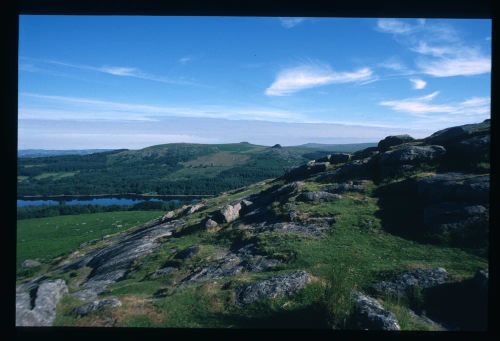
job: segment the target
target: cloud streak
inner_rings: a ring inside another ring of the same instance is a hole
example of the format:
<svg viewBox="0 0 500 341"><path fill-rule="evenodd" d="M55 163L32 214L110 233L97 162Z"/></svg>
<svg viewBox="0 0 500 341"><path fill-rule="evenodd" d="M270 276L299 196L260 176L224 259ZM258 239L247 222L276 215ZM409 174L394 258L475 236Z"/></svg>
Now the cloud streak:
<svg viewBox="0 0 500 341"><path fill-rule="evenodd" d="M278 19L280 20L282 26L285 28L289 29L294 27L298 25L304 21L305 19L306 18L297 17L293 17L285 18L287 17L283 17Z"/></svg>
<svg viewBox="0 0 500 341"><path fill-rule="evenodd" d="M397 100L381 101L379 104L390 108L395 111L402 112L414 115L418 117L428 117L424 114L463 114L472 116L489 114L490 110L490 97L474 97L457 103L441 104L437 104L431 103L439 94L438 90L428 95L420 97Z"/></svg>
<svg viewBox="0 0 500 341"><path fill-rule="evenodd" d="M342 83L367 82L372 78L373 72L370 68L366 67L350 72L337 72L332 70L329 65L321 64L307 64L285 69L279 72L274 82L266 89L265 94L269 96L287 96L302 90L331 84Z"/></svg>
<svg viewBox="0 0 500 341"><path fill-rule="evenodd" d="M23 57L22 59L41 62L47 64L55 65L77 69L101 73L121 77L128 77L158 82L166 84L183 85L199 85L196 83L191 81L180 79L173 79L168 77L155 75L144 72L138 68L119 66L110 66L106 65L102 66L94 66L82 64L69 63L55 60L41 60Z"/></svg>

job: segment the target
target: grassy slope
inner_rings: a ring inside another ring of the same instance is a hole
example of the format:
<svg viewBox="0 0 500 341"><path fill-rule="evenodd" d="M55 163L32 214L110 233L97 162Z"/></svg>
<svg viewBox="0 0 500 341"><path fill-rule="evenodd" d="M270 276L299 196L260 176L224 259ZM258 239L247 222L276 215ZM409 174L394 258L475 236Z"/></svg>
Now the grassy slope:
<svg viewBox="0 0 500 341"><path fill-rule="evenodd" d="M66 216L19 220L17 223L17 268L19 269L22 262L27 259L39 259L45 262L49 261L56 257L68 254L79 246L81 243L96 239L100 239L106 235L113 234L126 230L133 226L139 225L156 217L161 215L162 211L127 211L123 212L112 212Z"/></svg>
<svg viewBox="0 0 500 341"><path fill-rule="evenodd" d="M152 294L161 289L169 290L170 284L186 275L188 271L201 265L214 253L229 246L232 241L243 236L228 230L213 234L197 230L178 238L171 238L155 253L143 259L126 279L111 286L106 294L120 298L124 303L122 307L81 318L75 318L67 314L72 308L81 303L66 297L58 308L57 325L99 325L106 315L117 320L117 326L200 327L291 327L322 328L333 325L342 328L347 320L351 305L348 294L353 287L367 290L371 283L393 273L416 267L445 267L455 279L471 276L477 268L487 268L487 260L455 248L422 244L403 239L383 231L375 212L379 209L376 198L353 193L344 195L344 199L336 202L316 204L294 203L297 210L318 216L335 215L338 221L326 237L316 238L290 234L262 233L257 236L258 247L266 254L291 256L292 261L272 271L257 273L243 273L230 278L191 285L183 289L172 291L167 297L152 300ZM233 289L242 283L268 277L292 269L306 269L319 279L294 297L261 302L242 309L235 307L232 300ZM172 257L172 248L182 249L194 244L201 245L200 254L184 263L181 270L166 279L150 280L145 277ZM413 320L409 315L404 303L387 302L398 316L404 329L432 329L432 327ZM209 204L216 205L257 190L259 186L253 186L241 192L231 193L209 200ZM195 225L211 208L190 216L189 224ZM308 188L318 187L316 183L307 183Z"/></svg>

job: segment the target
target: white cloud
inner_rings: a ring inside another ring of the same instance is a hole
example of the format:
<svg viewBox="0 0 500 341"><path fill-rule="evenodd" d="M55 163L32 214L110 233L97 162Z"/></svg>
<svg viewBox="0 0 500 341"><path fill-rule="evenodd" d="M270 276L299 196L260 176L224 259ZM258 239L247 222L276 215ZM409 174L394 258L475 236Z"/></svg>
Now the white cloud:
<svg viewBox="0 0 500 341"><path fill-rule="evenodd" d="M416 78L412 78L410 79L409 79L413 86L413 88L418 90L426 88L427 82L421 79Z"/></svg>
<svg viewBox="0 0 500 341"><path fill-rule="evenodd" d="M490 97L473 97L457 103L439 104L430 103L439 95L438 90L428 95L420 97L397 100L383 101L378 104L388 107L395 111L406 113L422 118L445 121L458 121L466 116L476 119L479 117L485 119L484 115L488 115L490 111ZM443 115L434 115L436 114L445 114ZM427 115L432 113L432 116Z"/></svg>
<svg viewBox="0 0 500 341"><path fill-rule="evenodd" d="M377 29L380 31L388 33L397 34L406 34L412 32L414 29L412 25L396 19L378 19L377 24Z"/></svg>
<svg viewBox="0 0 500 341"><path fill-rule="evenodd" d="M454 58L442 58L435 60L429 60L419 61L417 64L423 73L436 77L468 76L477 75L491 72L491 60L489 57L479 56L462 56Z"/></svg>
<svg viewBox="0 0 500 341"><path fill-rule="evenodd" d="M293 17L285 18L287 17L283 17L278 19L280 20L282 26L288 29L296 26L303 22L305 19L306 18L297 17Z"/></svg>
<svg viewBox="0 0 500 341"><path fill-rule="evenodd" d="M140 72L135 68L125 67L120 67L104 66L97 69L99 71L113 75L121 76L125 76L138 77L139 74L140 76Z"/></svg>
<svg viewBox="0 0 500 341"><path fill-rule="evenodd" d="M433 56L438 57L442 56L446 54L451 54L455 51L450 47L446 46L429 46L429 44L428 43L424 41L420 41L418 45L409 49L420 54L429 55Z"/></svg>
<svg viewBox="0 0 500 341"><path fill-rule="evenodd" d="M371 78L373 73L371 69L367 67L350 72L335 72L328 65L320 64L307 64L287 69L281 71L277 76L274 82L265 91L266 95L271 96L285 96L306 89L336 83L345 83L367 81Z"/></svg>

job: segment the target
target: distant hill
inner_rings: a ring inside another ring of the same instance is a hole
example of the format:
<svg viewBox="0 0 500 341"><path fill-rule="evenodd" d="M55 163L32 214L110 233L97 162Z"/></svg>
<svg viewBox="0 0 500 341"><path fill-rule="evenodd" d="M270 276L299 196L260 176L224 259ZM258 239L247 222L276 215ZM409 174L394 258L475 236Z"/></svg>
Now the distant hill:
<svg viewBox="0 0 500 341"><path fill-rule="evenodd" d="M94 149L72 150L57 150L35 149L22 149L18 151L18 157L44 157L48 156L71 155L86 155L96 153L111 151L113 149Z"/></svg>
<svg viewBox="0 0 500 341"><path fill-rule="evenodd" d="M330 153L346 151L346 145L317 148L298 146L276 148L245 143L230 144L200 144L176 143L153 146L138 150L123 150L103 151L91 154L26 157L20 157L18 164L18 195L66 195L121 193L180 194L215 194L266 179L280 176L289 169L310 160L319 158ZM356 146L350 144L349 151L356 150Z"/></svg>

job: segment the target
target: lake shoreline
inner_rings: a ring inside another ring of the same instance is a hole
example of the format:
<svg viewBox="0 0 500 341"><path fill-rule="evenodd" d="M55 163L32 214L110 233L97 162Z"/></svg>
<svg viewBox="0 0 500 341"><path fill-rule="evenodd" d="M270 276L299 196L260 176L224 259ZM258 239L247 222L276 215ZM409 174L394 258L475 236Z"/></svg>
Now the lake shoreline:
<svg viewBox="0 0 500 341"><path fill-rule="evenodd" d="M111 194L90 194L84 195L86 194L64 195L30 195L18 196L17 199L29 199L52 198L67 198L90 197L104 197L119 196L124 197L128 196L143 197L198 197L212 197L215 195L194 195L176 194L164 195L148 194L126 193L113 193Z"/></svg>

